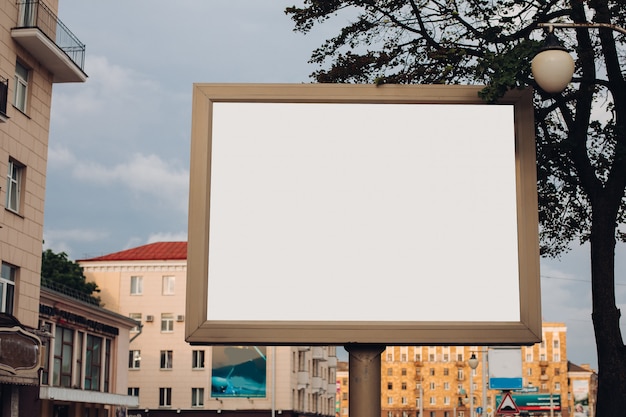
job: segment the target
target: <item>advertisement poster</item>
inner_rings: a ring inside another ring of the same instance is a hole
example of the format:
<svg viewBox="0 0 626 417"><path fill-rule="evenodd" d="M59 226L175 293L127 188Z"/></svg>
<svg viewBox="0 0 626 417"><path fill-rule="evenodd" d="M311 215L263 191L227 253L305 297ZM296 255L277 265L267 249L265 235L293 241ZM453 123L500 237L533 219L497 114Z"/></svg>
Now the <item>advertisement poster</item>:
<svg viewBox="0 0 626 417"><path fill-rule="evenodd" d="M574 400L574 417L588 417L589 401L589 383L585 380L572 380L572 392Z"/></svg>
<svg viewBox="0 0 626 417"><path fill-rule="evenodd" d="M267 355L265 346L213 346L212 353L211 397L266 397L266 392Z"/></svg>

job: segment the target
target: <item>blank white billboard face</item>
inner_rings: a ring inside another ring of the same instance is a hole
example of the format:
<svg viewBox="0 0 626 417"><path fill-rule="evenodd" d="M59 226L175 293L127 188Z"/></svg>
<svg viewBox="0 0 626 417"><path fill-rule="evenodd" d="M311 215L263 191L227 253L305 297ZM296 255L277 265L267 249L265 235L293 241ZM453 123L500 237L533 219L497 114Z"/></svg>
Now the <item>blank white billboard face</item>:
<svg viewBox="0 0 626 417"><path fill-rule="evenodd" d="M398 86L396 95L377 100L380 89L372 86L337 86L340 92L357 99L337 98L328 86L291 86L201 85L201 96L207 98L198 116L194 108L189 244L189 281L201 276L202 284L188 292L188 299L195 300L189 312L198 321L188 329L188 341L206 343L344 344L349 343L447 343L471 330L484 339L455 341L493 343L496 333L507 343L523 334L529 344L535 333L526 321L538 311L538 268L523 266L525 256L538 263L534 160L520 161L520 148L535 148L521 141L516 119L520 117L519 102L487 106L473 97L459 101L454 87L452 99L423 100L417 87ZM532 187L524 194L520 166L531 166ZM530 230L520 231L520 223L530 219ZM531 207L520 207L520 196Z"/></svg>

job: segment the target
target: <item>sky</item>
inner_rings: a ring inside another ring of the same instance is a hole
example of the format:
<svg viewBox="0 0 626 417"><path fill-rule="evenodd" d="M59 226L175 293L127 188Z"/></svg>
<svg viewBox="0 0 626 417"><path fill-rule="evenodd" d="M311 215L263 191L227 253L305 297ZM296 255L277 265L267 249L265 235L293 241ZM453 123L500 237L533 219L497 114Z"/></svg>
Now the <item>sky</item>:
<svg viewBox="0 0 626 417"><path fill-rule="evenodd" d="M186 240L192 83L307 83L312 81L309 75L318 68L307 63L312 51L347 22L344 18L321 26L308 35L293 32L293 23L283 11L296 0L176 0L110 0L106 1L60 0L58 17L86 46L85 71L89 77L86 83L54 84L53 92L44 229L44 248L67 253L71 260L85 259L159 241ZM597 364L591 314L589 247L576 247L558 260L541 260L542 312L544 321L565 323L568 329L568 359L577 364L588 364L597 369ZM623 307L626 300L625 249L622 245L618 248L616 281L618 307ZM467 299L467 308L477 304L490 303L490 299Z"/></svg>

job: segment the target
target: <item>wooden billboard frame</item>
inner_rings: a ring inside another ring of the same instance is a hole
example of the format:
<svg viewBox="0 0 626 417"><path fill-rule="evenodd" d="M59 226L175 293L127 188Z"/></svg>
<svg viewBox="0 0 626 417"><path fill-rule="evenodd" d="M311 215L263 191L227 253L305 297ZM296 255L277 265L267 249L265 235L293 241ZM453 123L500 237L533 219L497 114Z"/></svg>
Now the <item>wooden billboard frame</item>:
<svg viewBox="0 0 626 417"><path fill-rule="evenodd" d="M264 103L453 104L487 104L478 97L481 86L437 85L420 86L396 85L283 84L193 84L189 212L186 320L186 342L196 345L245 344L272 345L343 345L354 344L417 345L528 345L541 341L541 317L535 141L532 90L528 89L510 91L497 104L513 105L515 146L515 179L516 183L520 321L478 321L462 322L440 321L299 321L207 320L210 208L212 113L213 103ZM341 304L342 295L338 295L336 303Z"/></svg>

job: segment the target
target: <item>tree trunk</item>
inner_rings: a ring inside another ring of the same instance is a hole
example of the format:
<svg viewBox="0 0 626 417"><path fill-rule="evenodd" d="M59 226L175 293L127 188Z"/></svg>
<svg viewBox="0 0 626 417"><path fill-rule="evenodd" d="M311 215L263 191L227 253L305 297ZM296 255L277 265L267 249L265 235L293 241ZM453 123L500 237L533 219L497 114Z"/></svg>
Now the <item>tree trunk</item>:
<svg viewBox="0 0 626 417"><path fill-rule="evenodd" d="M617 211L616 205L605 201L594 205L592 230L590 238L591 250L592 302L592 316L596 341L598 364L598 388L596 417L605 417L626 416L626 352L623 342L620 327L620 310L616 307L615 290L615 215Z"/></svg>

